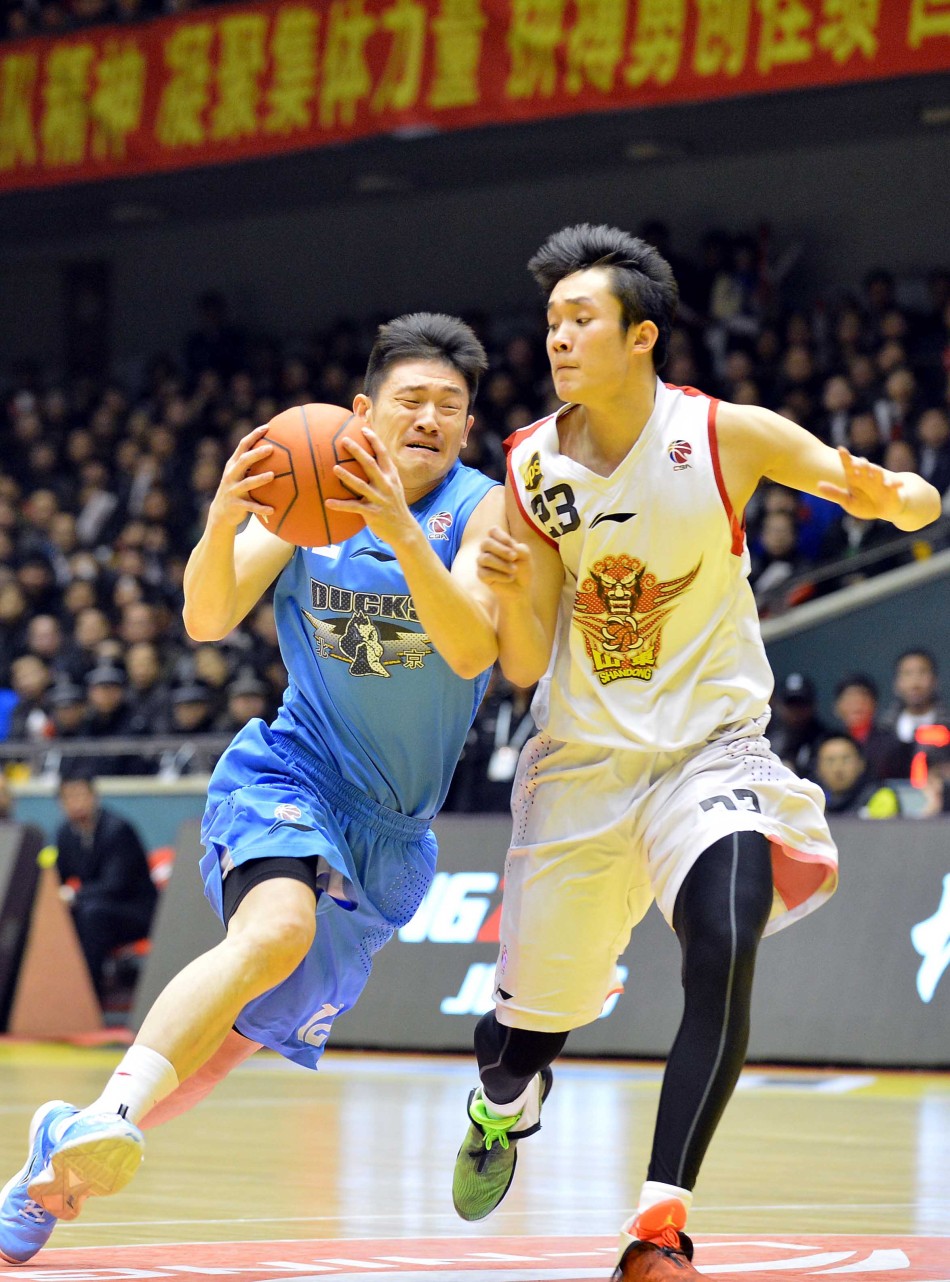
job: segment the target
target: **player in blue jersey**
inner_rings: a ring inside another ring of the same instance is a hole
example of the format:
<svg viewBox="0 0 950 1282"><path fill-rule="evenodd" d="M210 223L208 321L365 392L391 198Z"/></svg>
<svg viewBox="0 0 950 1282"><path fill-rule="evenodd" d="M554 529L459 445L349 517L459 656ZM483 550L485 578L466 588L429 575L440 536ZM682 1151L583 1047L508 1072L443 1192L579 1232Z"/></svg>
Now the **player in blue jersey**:
<svg viewBox="0 0 950 1282"><path fill-rule="evenodd" d="M196 641L220 641L242 620L275 581L274 606L289 685L273 724L255 720L239 731L212 775L202 830L205 892L227 928L226 940L185 967L159 995L129 1050L95 1102L82 1110L59 1101L42 1105L32 1119L28 1161L0 1194L0 1259L23 1264L47 1242L58 1218L74 1219L88 1196L115 1193L132 1178L143 1156L142 1130L189 1109L262 1045L315 1069L336 1016L354 1005L368 977L372 957L413 914L432 879L437 851L429 822L440 808L497 653L495 594L477 577L477 552L488 530L504 521L503 489L458 461L473 420L469 411L487 358L474 333L458 319L420 312L381 326L354 409L365 417L375 457L355 447L369 479L348 479L355 497L335 504L360 510L366 528L337 547L297 549L269 533L260 519L272 511L254 497L271 472L248 476L249 467L272 452L260 427L243 438L228 461L185 575L184 625Z"/></svg>

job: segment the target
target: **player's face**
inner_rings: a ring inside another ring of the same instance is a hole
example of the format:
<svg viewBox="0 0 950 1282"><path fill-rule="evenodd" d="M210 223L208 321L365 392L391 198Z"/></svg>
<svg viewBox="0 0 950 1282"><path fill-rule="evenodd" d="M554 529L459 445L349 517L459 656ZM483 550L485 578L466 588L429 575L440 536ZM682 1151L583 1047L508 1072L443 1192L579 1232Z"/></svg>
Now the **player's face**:
<svg viewBox="0 0 950 1282"><path fill-rule="evenodd" d="M434 487L451 470L467 437L474 419L468 413L468 391L464 378L448 363L436 360L407 360L391 367L373 399L358 397L355 403L392 455L410 500Z"/></svg>
<svg viewBox="0 0 950 1282"><path fill-rule="evenodd" d="M556 392L561 400L583 404L601 402L623 394L634 369L650 351L655 341L657 327L650 321L623 328L621 303L612 292L610 275L604 268L591 268L563 278L552 290L548 305L547 349Z"/></svg>

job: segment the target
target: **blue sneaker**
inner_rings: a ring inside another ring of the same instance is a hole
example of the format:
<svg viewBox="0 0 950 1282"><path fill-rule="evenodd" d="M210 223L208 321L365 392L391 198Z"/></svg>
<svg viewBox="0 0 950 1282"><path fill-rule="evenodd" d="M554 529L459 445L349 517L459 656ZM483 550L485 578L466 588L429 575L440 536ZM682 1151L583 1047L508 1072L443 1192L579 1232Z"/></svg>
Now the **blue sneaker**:
<svg viewBox="0 0 950 1282"><path fill-rule="evenodd" d="M46 1211L59 1219L72 1220L78 1216L87 1197L112 1195L125 1187L134 1176L144 1157L144 1138L140 1130L117 1113L79 1113L63 1127L58 1127L56 1141L49 1144L44 1165L33 1170L27 1185L27 1194Z"/></svg>
<svg viewBox="0 0 950 1282"><path fill-rule="evenodd" d="M0 1259L12 1264L25 1264L47 1243L57 1222L56 1218L29 1196L28 1185L33 1173L44 1168L51 1149L50 1128L55 1123L78 1114L78 1109L62 1101L53 1101L41 1106L33 1116L29 1131L29 1153L25 1166L0 1190Z"/></svg>

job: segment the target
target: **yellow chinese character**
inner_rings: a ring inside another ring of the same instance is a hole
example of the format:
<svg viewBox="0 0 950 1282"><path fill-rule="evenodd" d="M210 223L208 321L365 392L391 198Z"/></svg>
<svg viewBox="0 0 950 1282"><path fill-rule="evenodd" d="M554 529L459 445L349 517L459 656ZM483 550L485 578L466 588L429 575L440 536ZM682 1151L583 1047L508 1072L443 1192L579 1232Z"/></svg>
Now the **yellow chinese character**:
<svg viewBox="0 0 950 1282"><path fill-rule="evenodd" d="M390 52L371 103L373 112L405 110L415 105L419 94L425 46L428 10L416 0L396 0L389 8L383 11L380 21L383 28L392 34Z"/></svg>
<svg viewBox="0 0 950 1282"><path fill-rule="evenodd" d="M95 86L92 92L90 107L92 122L91 151L96 158L110 157L120 159L126 155L126 138L137 129L141 122L147 66L147 61L138 45L132 40L108 39L95 69Z"/></svg>
<svg viewBox="0 0 950 1282"><path fill-rule="evenodd" d="M697 0L698 13L693 65L697 74L707 76L724 72L731 76L738 75L744 65L747 51L750 19L750 0Z"/></svg>
<svg viewBox="0 0 950 1282"><path fill-rule="evenodd" d="M950 0L911 0L911 9L908 28L908 45L916 50L926 38L950 36Z"/></svg>
<svg viewBox="0 0 950 1282"><path fill-rule="evenodd" d="M622 58L626 23L626 0L577 0L577 21L568 36L565 83L569 93L576 94L588 83L605 93L613 89L616 70Z"/></svg>
<svg viewBox="0 0 950 1282"><path fill-rule="evenodd" d="M363 0L335 0L330 9L319 96L319 121L325 127L331 127L338 120L345 125L354 124L357 102L369 94L371 87L370 72L365 53L365 45L375 27L375 20L363 9Z"/></svg>
<svg viewBox="0 0 950 1282"><path fill-rule="evenodd" d="M219 26L219 54L217 70L217 99L211 118L210 134L213 139L236 139L257 133L257 108L261 93L259 80L266 63L265 46L268 19L259 13L240 13L221 19Z"/></svg>
<svg viewBox="0 0 950 1282"><path fill-rule="evenodd" d="M824 0L822 11L825 20L818 31L817 40L820 47L830 53L835 62L843 63L857 52L863 53L866 59L874 58L878 47L876 32L880 9L880 0Z"/></svg>
<svg viewBox="0 0 950 1282"><path fill-rule="evenodd" d="M661 85L669 83L678 71L682 54L685 20L685 0L642 0L637 8L636 25L630 51L630 62L624 71L624 79L629 85L638 86L650 79Z"/></svg>
<svg viewBox="0 0 950 1282"><path fill-rule="evenodd" d="M759 72L768 73L777 65L808 61L812 56L813 48L807 33L812 21L811 12L801 0L756 0L761 19L761 25L756 64Z"/></svg>
<svg viewBox="0 0 950 1282"><path fill-rule="evenodd" d="M165 43L165 62L172 74L160 98L156 122L156 137L165 147L200 146L205 140L205 127L203 116L210 99L211 66L210 53L214 32L212 24L195 22L178 28Z"/></svg>
<svg viewBox="0 0 950 1282"><path fill-rule="evenodd" d="M37 57L31 54L12 54L0 60L0 169L11 169L19 163L30 165L36 163L37 151L31 109L31 102L38 72Z"/></svg>
<svg viewBox="0 0 950 1282"><path fill-rule="evenodd" d="M273 70L271 85L266 97L267 109L262 128L267 132L284 134L309 126L310 111L316 87L318 15L311 8L283 8L277 15L271 43Z"/></svg>
<svg viewBox="0 0 950 1282"><path fill-rule="evenodd" d="M505 92L510 98L529 98L539 94L545 97L552 97L556 84L557 70L555 52L562 39L565 0L512 0L511 16L507 42L511 60L511 66Z"/></svg>
<svg viewBox="0 0 950 1282"><path fill-rule="evenodd" d="M434 45L434 68L433 81L428 98L429 106L442 109L473 105L479 101L478 75L482 46L482 31L488 22L481 9L480 0L441 0L439 14L431 22Z"/></svg>
<svg viewBox="0 0 950 1282"><path fill-rule="evenodd" d="M89 119L88 88L89 74L95 51L91 44L54 46L47 61L45 83L43 87L44 110L40 127L44 165L80 164L84 160Z"/></svg>

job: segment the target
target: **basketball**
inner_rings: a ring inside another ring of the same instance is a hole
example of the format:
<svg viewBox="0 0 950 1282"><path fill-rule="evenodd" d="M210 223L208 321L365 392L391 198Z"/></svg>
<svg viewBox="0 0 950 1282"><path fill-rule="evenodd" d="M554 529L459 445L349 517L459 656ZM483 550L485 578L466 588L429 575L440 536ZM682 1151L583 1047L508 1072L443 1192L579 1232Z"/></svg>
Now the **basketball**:
<svg viewBox="0 0 950 1282"><path fill-rule="evenodd" d="M249 475L270 471L275 473L273 480L252 492L254 499L275 509L264 525L267 529L286 541L302 547L324 546L342 541L359 532L366 524L361 516L327 508L326 500L332 498L350 499L357 497L346 488L333 472L334 465L341 464L355 475L366 478L364 471L342 442L348 436L372 453L372 447L363 434L363 421L351 411L332 404L311 403L286 410L271 419L261 440L273 443L274 451L249 469Z"/></svg>

